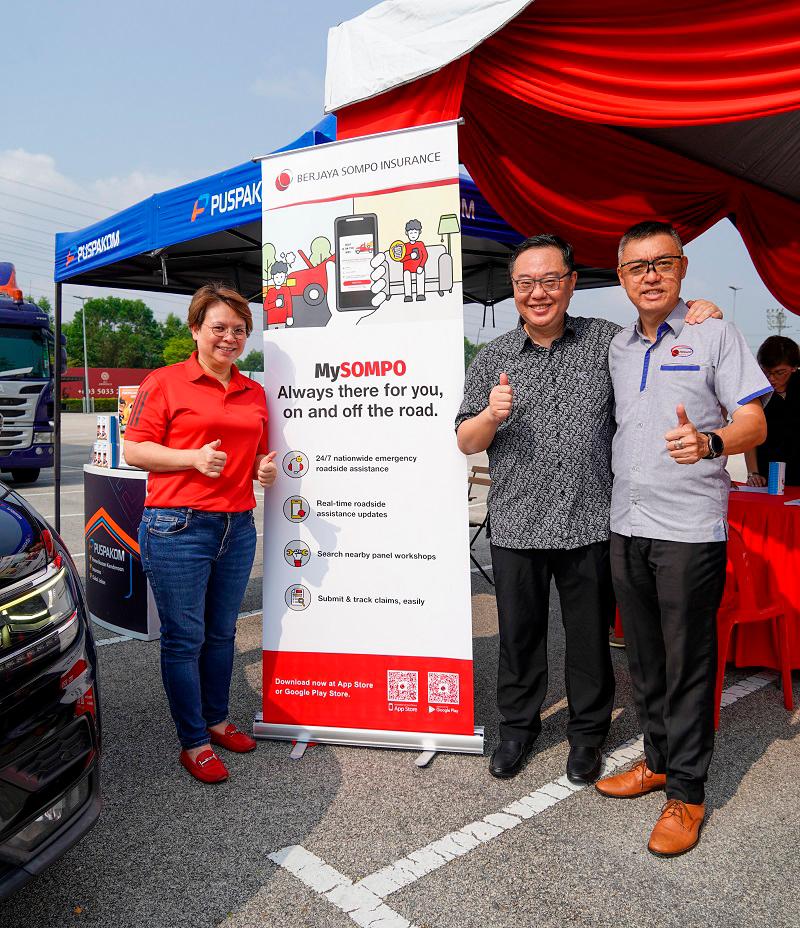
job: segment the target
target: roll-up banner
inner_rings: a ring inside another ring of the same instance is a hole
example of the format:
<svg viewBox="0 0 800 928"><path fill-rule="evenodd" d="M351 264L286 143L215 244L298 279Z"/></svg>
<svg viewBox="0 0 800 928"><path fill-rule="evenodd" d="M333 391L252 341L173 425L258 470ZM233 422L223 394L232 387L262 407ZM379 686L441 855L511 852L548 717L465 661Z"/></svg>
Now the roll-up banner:
<svg viewBox="0 0 800 928"><path fill-rule="evenodd" d="M257 736L348 744L482 753L484 736L474 723L466 464L456 446L453 425L463 386L463 336L457 127L448 123L349 140L268 157L262 163L265 382L270 414L270 448L277 451L278 477L265 505L264 554L263 708L253 727Z"/></svg>

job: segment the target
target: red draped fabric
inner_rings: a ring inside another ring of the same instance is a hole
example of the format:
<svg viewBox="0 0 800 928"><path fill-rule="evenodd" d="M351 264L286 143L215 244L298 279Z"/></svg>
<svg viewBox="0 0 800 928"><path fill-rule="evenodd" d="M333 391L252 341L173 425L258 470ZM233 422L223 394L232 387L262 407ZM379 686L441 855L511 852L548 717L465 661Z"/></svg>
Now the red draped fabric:
<svg viewBox="0 0 800 928"><path fill-rule="evenodd" d="M573 243L579 263L607 267L616 265L616 245L623 231L638 220L656 218L672 221L688 242L725 216L733 219L765 284L783 305L800 314L800 204L743 180L620 131L615 127L693 125L765 117L800 108L800 2L781 0L767 4L746 0L709 4L656 0L643 9L625 0L612 0L599 7L595 0L537 0L517 18L462 59L427 77L338 111L338 135L342 138L464 116L460 137L462 160L485 196L509 224L526 234L552 229Z"/></svg>
<svg viewBox="0 0 800 928"><path fill-rule="evenodd" d="M493 89L511 95L525 103L575 119L619 125L674 126L756 118L796 109L800 103L800 4L795 0L726 0L716 3L676 0L636 3L626 0L535 0L520 16L473 51L470 81L476 89Z"/></svg>

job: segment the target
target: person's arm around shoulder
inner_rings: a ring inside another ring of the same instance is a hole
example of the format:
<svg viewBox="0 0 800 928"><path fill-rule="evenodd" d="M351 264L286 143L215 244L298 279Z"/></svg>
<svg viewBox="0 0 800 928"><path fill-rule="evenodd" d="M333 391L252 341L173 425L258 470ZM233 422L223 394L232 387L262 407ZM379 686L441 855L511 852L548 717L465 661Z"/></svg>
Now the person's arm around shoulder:
<svg viewBox="0 0 800 928"><path fill-rule="evenodd" d="M467 455L478 453L486 450L492 442L500 425L510 416L513 403L513 390L506 373L500 373L499 382L490 392L488 405L474 417L464 420L459 426L457 432L457 443L460 450Z"/></svg>

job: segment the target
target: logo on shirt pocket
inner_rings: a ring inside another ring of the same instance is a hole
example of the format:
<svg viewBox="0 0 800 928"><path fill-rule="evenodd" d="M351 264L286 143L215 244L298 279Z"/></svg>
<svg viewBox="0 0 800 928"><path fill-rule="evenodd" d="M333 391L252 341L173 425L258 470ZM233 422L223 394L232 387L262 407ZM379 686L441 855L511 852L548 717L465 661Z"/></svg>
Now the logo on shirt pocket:
<svg viewBox="0 0 800 928"><path fill-rule="evenodd" d="M671 372L688 371L700 371L700 365L680 364L661 364L659 368L663 371Z"/></svg>
<svg viewBox="0 0 800 928"><path fill-rule="evenodd" d="M675 345L671 350L671 355L674 357L688 357L694 354L692 347L687 345Z"/></svg>

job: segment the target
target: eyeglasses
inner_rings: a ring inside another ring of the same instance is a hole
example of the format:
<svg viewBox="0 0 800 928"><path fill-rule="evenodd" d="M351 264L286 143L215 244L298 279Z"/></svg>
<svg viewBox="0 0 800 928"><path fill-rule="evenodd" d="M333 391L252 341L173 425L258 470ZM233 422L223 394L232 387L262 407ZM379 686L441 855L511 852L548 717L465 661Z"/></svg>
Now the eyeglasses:
<svg viewBox="0 0 800 928"><path fill-rule="evenodd" d="M528 294L534 290L538 283L545 292L552 292L558 290L564 278L570 276L571 271L559 276L549 276L537 279L533 278L511 278L514 287L520 294L524 295Z"/></svg>
<svg viewBox="0 0 800 928"><path fill-rule="evenodd" d="M778 379L792 374L797 369L790 367L780 367L771 369L762 368L764 375L769 379Z"/></svg>
<svg viewBox="0 0 800 928"><path fill-rule="evenodd" d="M240 340L247 337L247 331L245 327L239 327L233 328L227 327L221 324L215 324L211 325L203 323L208 328L209 328L216 337L224 337L226 333L230 332L235 339Z"/></svg>
<svg viewBox="0 0 800 928"><path fill-rule="evenodd" d="M683 255L664 255L656 258L650 261L642 260L635 260L619 265L619 269L627 276L634 279L638 279L644 277L652 268L654 272L662 276L670 276L674 274L679 263L682 259Z"/></svg>

